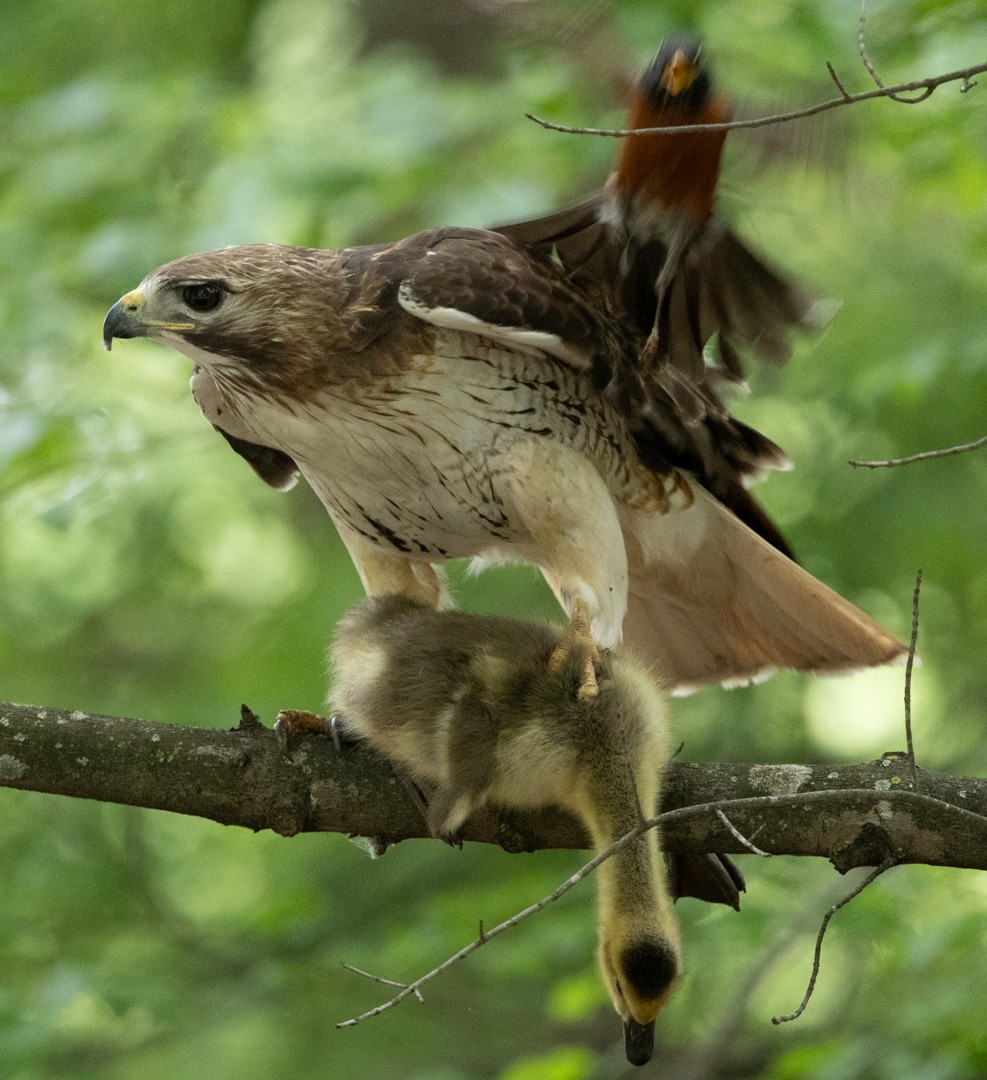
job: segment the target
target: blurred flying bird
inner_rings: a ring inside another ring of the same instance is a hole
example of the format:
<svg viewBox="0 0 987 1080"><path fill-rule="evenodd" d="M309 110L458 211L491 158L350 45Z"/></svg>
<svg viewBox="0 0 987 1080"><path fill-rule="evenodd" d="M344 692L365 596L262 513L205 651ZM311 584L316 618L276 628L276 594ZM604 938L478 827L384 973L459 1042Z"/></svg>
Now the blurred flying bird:
<svg viewBox="0 0 987 1080"><path fill-rule="evenodd" d="M790 357L790 331L815 327L828 306L816 302L802 287L768 266L713 212L726 130L626 136L622 138L614 170L602 192L566 211L498 228L517 242L554 253L577 278L614 293L617 307L646 337L637 370L618 372L626 381L613 392L639 401L650 402L655 380L685 415L695 419L722 408L714 390L717 381L743 379L742 355L749 352L778 365ZM730 122L733 112L727 97L715 90L701 39L690 34L669 35L632 89L625 129L669 128ZM715 336L720 367L708 368L703 351Z"/></svg>

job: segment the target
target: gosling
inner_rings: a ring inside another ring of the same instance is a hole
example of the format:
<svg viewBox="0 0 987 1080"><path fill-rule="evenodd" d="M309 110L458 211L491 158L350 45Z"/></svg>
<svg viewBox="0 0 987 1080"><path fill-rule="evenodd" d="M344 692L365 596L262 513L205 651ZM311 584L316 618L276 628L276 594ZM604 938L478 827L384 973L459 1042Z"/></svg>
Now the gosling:
<svg viewBox="0 0 987 1080"><path fill-rule="evenodd" d="M365 739L428 791L427 824L433 836L453 837L473 811L485 804L506 808L565 807L582 819L598 853L658 812L661 775L668 761L670 744L664 697L642 666L620 652L603 653L597 666L599 694L590 700L577 700L586 658L570 650L560 666L548 664L562 631L539 624L453 612L439 612L403 597L393 596L362 601L340 621L329 659L335 675L333 703L343 733ZM598 963L609 996L624 1025L626 1054L631 1063L642 1066L652 1057L655 1019L675 988L681 970L679 930L668 891L657 828L624 845L598 868Z"/></svg>

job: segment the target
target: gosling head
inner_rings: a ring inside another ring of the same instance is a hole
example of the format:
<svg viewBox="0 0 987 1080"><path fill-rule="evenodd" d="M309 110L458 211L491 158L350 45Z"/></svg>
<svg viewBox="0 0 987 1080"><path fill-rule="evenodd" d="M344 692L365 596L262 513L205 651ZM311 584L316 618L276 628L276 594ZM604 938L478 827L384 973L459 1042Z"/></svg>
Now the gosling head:
<svg viewBox="0 0 987 1080"><path fill-rule="evenodd" d="M655 1020L674 990L680 973L680 958L677 944L664 937L627 938L621 942L611 936L601 936L598 957L604 981L614 1006L624 1023L626 1056L630 1063L640 1067L652 1058Z"/></svg>

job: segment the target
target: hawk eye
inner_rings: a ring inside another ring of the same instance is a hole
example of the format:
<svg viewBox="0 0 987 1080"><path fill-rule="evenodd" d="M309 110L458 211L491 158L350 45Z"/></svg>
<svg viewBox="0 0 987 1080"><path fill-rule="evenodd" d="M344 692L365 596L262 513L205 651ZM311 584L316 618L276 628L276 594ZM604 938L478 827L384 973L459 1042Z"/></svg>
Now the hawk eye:
<svg viewBox="0 0 987 1080"><path fill-rule="evenodd" d="M218 307L223 297L223 290L218 284L206 282L197 284L187 285L182 290L182 298L184 303L195 312L208 312Z"/></svg>

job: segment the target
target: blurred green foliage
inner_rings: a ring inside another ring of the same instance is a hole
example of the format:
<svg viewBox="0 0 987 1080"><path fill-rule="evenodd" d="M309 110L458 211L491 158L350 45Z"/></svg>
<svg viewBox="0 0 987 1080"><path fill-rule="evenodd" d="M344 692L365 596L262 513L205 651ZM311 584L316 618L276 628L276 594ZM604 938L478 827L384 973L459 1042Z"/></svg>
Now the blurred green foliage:
<svg viewBox="0 0 987 1080"><path fill-rule="evenodd" d="M621 82L676 24L703 30L736 97L764 108L833 96L824 63L830 59L851 89L868 85L856 52L856 11L838 0L737 0L733 3L402 0L176 0L148 7L112 0L3 3L0 104L0 698L191 724L231 726L245 700L270 721L279 706L319 708L324 695L323 652L336 617L360 595L356 576L314 496L268 490L203 422L186 389L187 365L166 350L137 341L106 355L98 338L104 310L156 264L194 250L253 240L329 246L383 240L434 224L484 224L549 210L594 189L606 174L614 143L543 132L522 113L601 126L620 122ZM375 863L342 837L253 835L200 821L0 790L0 1074L15 1080L318 1077L436 1080L598 1080L625 1074L618 1025L593 972L592 891L575 893L430 985L425 998L342 1033L332 1025L378 1002L386 991L339 968L341 959L397 980L419 975L487 926L549 891L583 859L571 851L522 856L409 841ZM954 83L914 109L882 100L835 112L807 129L805 160L733 135L720 201L745 235L843 305L827 330L780 373L757 372L736 411L784 445L798 468L763 485L762 497L812 571L905 635L915 571L923 567L921 667L914 682L915 743L923 766L977 774L987 766L987 452L879 472L851 471L846 459L897 456L982 436L987 402L987 107L982 86L962 96ZM660 1026L653 1076L943 1080L987 1075L986 880L970 872L903 867L885 876L833 922L815 998L801 1021L775 1029L767 1019L798 1004L807 977L817 917L844 885L821 860L745 861L751 893L740 915L682 903L688 974ZM687 758L856 761L902 745L900 670L820 682L783 674L757 689L703 692L674 706ZM889 83L982 62L987 16L979 0L885 0L870 7L869 51ZM456 582L470 610L551 613L551 601L531 571L516 568Z"/></svg>

